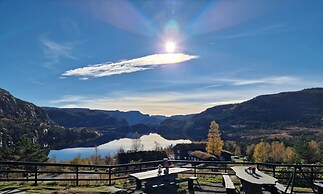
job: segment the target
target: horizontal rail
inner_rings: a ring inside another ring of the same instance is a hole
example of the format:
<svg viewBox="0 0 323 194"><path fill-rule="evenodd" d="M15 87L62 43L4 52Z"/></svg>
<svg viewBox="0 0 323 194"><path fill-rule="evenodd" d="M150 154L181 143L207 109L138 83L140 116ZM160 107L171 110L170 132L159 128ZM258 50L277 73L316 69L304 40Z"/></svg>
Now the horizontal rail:
<svg viewBox="0 0 323 194"><path fill-rule="evenodd" d="M158 165L163 163L162 159L156 161L114 165L94 165L72 164L26 162L0 161L0 182L15 181L31 181L37 183L37 182L58 181L71 181L77 185L82 181L107 181L111 185L114 180L128 179L130 173L132 173L156 169ZM168 160L173 165L191 169L191 172L180 173L183 174L188 174L212 176L218 176L225 172L231 175L235 174L229 166L238 165L257 165L258 169L271 174L278 179L283 180L288 180L290 176L293 172L294 168L301 168L303 172L310 180L319 179L319 177L323 177L323 164L281 164L267 163L245 162L219 161L201 161L179 160ZM299 180L304 181L304 179L299 177L295 177L295 180ZM40 174L48 175L42 178ZM95 175L94 177L83 177L86 176L90 176ZM46 167L57 167L56 169ZM52 177L47 177L49 175L55 175ZM184 165L189 163L191 166ZM63 177L57 177L61 175Z"/></svg>

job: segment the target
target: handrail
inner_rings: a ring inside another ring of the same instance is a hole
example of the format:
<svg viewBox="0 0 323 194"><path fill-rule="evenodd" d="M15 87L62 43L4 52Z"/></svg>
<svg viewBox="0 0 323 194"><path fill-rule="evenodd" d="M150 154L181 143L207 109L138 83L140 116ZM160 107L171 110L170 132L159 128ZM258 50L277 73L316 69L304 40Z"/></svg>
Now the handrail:
<svg viewBox="0 0 323 194"><path fill-rule="evenodd" d="M124 179L128 178L130 173L153 169L164 162L161 159L156 161L144 162L115 165L96 165L74 164L49 163L31 162L0 161L0 181L33 181L36 185L40 181L74 181L77 186L80 181L108 181L109 185L111 185L113 180ZM220 161L203 161L181 160L169 160L170 163L178 165L181 164L189 164L193 165L185 168L191 168L194 172L187 172L187 174L194 174L195 176L199 174L210 175L220 175L222 171L226 172L228 171L233 172L228 165L257 165L258 168L268 173L272 173L273 176L282 180L288 179L285 177L287 176L277 177L278 173L286 174L288 176L293 172L285 169L281 169L278 167L295 168L302 168L308 170L303 172L311 177L308 178L313 182L314 178L318 176L323 177L323 164L282 164L268 163L246 162ZM63 174L70 175L70 178L62 177L58 179L54 177L49 177L41 178L39 174ZM218 170L215 172L201 172L200 169L205 169ZM80 175L95 175L100 176L92 178L83 177ZM58 169L41 169L45 167L60 167ZM199 164L205 164L205 166L199 166ZM32 177L28 177L28 174L32 174ZM296 178L296 180L302 180L302 178ZM315 171L316 167L320 170ZM61 169L66 168L68 169Z"/></svg>

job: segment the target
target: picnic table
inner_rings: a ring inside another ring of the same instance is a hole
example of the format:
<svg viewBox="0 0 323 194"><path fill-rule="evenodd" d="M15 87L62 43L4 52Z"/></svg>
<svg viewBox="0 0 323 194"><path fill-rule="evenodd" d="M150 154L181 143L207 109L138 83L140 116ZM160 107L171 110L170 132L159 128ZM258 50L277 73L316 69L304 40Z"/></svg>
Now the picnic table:
<svg viewBox="0 0 323 194"><path fill-rule="evenodd" d="M141 189L142 187L142 181L146 181L146 187L147 185L149 186L153 184L158 181L159 182L169 182L173 181L177 178L178 174L184 172L192 170L188 168L184 168L172 167L173 168L168 168L168 173L165 173L166 168L162 168L160 174L158 173L158 169L141 172L135 173L130 174L130 176L135 178L136 180L136 189Z"/></svg>
<svg viewBox="0 0 323 194"><path fill-rule="evenodd" d="M323 180L314 180L314 185L318 188L318 192L316 193L320 194L323 194Z"/></svg>
<svg viewBox="0 0 323 194"><path fill-rule="evenodd" d="M278 179L275 178L259 171L259 170L255 168L253 173L250 169L250 167L246 166L234 166L236 167L231 167L235 172L237 177L241 180L245 194L249 194L262 193L261 189L264 185L265 186L270 188L272 193L276 192L275 186Z"/></svg>

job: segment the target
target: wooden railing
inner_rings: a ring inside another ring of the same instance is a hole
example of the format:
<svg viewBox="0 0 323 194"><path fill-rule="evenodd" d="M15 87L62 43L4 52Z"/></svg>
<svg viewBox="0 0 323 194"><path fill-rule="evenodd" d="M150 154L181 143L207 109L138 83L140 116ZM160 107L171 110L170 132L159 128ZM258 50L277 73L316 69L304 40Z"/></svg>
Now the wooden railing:
<svg viewBox="0 0 323 194"><path fill-rule="evenodd" d="M81 181L103 181L108 184L111 185L114 181L122 179L128 179L130 173L144 171L152 169L156 169L158 165L163 163L163 160L147 162L114 165L83 165L52 163L11 162L0 162L0 182L15 181L19 181L23 182L27 181L32 182L36 185L40 182L47 181L54 182L69 182L72 184L79 185ZM242 162L218 161L199 161L177 160L168 160L174 166L185 166L185 168L192 168L192 171L184 174L193 174L196 176L218 176L225 172L234 175L234 173L230 167L240 165L257 165L258 169L279 179L279 182L288 182L293 185L304 184L308 187L312 187L313 179L323 179L323 164L282 164L264 163ZM294 182L290 183L292 177Z"/></svg>

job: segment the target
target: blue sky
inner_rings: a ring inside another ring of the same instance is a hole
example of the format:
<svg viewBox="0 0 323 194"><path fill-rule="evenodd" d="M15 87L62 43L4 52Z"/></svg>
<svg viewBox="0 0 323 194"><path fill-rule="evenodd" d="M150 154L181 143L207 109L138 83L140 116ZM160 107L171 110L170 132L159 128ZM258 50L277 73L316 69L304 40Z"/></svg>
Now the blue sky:
<svg viewBox="0 0 323 194"><path fill-rule="evenodd" d="M41 106L70 107L86 107L94 109L119 110L138 110L144 113L169 115L195 113L215 105L239 102L250 99L258 95L323 86L323 1L317 0L309 1L305 0L269 1L260 0L224 1L183 1L175 0L157 1L153 0L131 1L81 1L1 0L0 5L0 87L7 90L17 97ZM177 45L173 52L168 52L164 45L170 41Z"/></svg>

